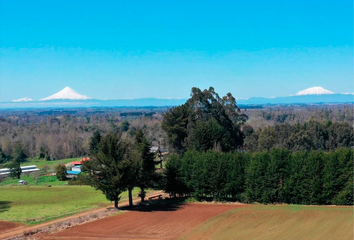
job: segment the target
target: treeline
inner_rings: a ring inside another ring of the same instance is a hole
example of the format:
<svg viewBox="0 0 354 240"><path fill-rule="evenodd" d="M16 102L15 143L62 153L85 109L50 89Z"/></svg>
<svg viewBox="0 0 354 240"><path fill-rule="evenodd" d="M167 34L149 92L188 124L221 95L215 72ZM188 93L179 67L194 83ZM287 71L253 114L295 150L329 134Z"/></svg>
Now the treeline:
<svg viewBox="0 0 354 240"><path fill-rule="evenodd" d="M144 115L146 117L150 117L154 115L155 114L157 113L155 112L151 112L147 113L141 112L124 112L119 114L121 115L119 116L125 117L132 116L136 116L140 117Z"/></svg>
<svg viewBox="0 0 354 240"><path fill-rule="evenodd" d="M113 132L121 134L123 138L133 138L138 130L141 129L149 140L155 145L159 144L166 146L165 134L162 129L160 119L162 114L153 114L152 116L148 115L155 112L146 112L147 117L141 117L137 119L127 119L120 116L120 112L112 114L83 116L70 115L52 116L36 116L21 115L14 117L0 118L0 164L4 165L11 160L16 146L20 146L27 158L34 158L50 160L87 156L89 153L89 142L93 132L98 131L103 135Z"/></svg>
<svg viewBox="0 0 354 240"><path fill-rule="evenodd" d="M314 149L333 150L339 147L353 147L353 104L333 105L298 106L263 106L259 109L239 109L234 98L231 94L221 97L212 89L202 91L194 87L191 97L184 105L170 109L166 108L94 108L60 109L3 110L0 114L0 163L4 168L12 157L14 150L19 143L26 157L50 160L87 156L89 152L89 140L93 133L97 130L103 135L113 132L122 134L122 138L134 138L137 130L142 129L146 137L155 146L160 145L167 147L170 151L183 152L193 149L200 151L211 149L222 151L234 151L244 147L248 151L261 151L273 148L289 148L293 151Z"/></svg>
<svg viewBox="0 0 354 240"><path fill-rule="evenodd" d="M244 146L246 149L253 152L269 150L273 148L285 148L292 151L313 150L334 150L341 147L350 147L354 146L354 130L352 126L345 122L341 123L337 122L333 123L329 121L325 122L320 122L315 120L311 120L302 124L297 123L292 125L288 124L279 124L258 129L255 132L252 127L248 125L243 126L243 131L245 135Z"/></svg>
<svg viewBox="0 0 354 240"><path fill-rule="evenodd" d="M255 129L271 126L278 124L286 123L292 125L298 123L303 124L311 119L323 122L331 121L332 122L345 122L353 126L354 119L353 104L314 104L308 105L302 104L304 105L264 105L259 109L254 109L249 106L241 106L243 112L249 116L248 124L252 126Z"/></svg>
<svg viewBox="0 0 354 240"><path fill-rule="evenodd" d="M353 205L353 154L353 150L346 148L328 152L320 151L301 151L294 153L284 149L275 149L271 151L259 153L222 153L214 151L209 151L202 153L194 151L185 152L184 157L174 156L167 162L164 174L164 190L172 195L188 195L200 199L208 199L234 201L249 203L255 202L264 203L312 204L317 205L331 204L342 205Z"/></svg>

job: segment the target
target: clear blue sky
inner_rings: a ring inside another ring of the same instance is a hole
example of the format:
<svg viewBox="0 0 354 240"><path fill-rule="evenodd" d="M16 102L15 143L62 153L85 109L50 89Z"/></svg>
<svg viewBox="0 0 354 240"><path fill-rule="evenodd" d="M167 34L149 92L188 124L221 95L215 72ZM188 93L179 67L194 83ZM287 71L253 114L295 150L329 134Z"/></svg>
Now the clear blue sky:
<svg viewBox="0 0 354 240"><path fill-rule="evenodd" d="M287 96L309 87L320 86L338 93L353 92L353 0L331 1L327 0L269 1L137 1L63 1L33 1L0 0L0 100L7 101L24 97L39 99L57 92L68 85L80 93L98 99L155 97L162 98L188 98L192 86L207 88L212 85L219 94L230 92L237 98L258 97Z"/></svg>

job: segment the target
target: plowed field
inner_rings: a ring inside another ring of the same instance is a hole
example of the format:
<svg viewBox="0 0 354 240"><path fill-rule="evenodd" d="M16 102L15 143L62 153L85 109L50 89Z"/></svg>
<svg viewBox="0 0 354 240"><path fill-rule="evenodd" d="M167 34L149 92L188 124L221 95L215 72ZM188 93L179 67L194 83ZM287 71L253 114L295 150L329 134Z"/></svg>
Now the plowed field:
<svg viewBox="0 0 354 240"><path fill-rule="evenodd" d="M121 240L135 239L140 240L148 240L197 239L213 239L217 240L230 239L326 239L353 239L353 207L317 207L295 206L275 206L204 204L186 204L167 208L151 209L143 209L128 212L71 228L54 234L37 236L36 239L49 240L59 239L90 240L108 239Z"/></svg>
<svg viewBox="0 0 354 240"><path fill-rule="evenodd" d="M23 224L10 222L4 221L0 221L0 233L4 233L15 229L24 227L25 225Z"/></svg>
<svg viewBox="0 0 354 240"><path fill-rule="evenodd" d="M40 239L52 240L57 239L73 239L77 240L82 239L88 240L109 239L123 240L128 239L137 239L141 240L146 239L160 239L169 240L176 239L182 235L193 229L201 223L219 214L229 210L241 207L246 207L243 205L217 205L195 204L188 204L184 205L178 206L174 208L163 209L160 211L131 211L86 224L74 227L52 235L44 236Z"/></svg>

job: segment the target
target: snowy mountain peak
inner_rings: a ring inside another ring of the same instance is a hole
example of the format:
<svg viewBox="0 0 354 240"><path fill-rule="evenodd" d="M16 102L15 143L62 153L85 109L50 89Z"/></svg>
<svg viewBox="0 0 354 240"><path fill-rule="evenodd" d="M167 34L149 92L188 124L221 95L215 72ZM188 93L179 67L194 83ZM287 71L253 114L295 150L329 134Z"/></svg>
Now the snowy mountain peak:
<svg viewBox="0 0 354 240"><path fill-rule="evenodd" d="M76 91L69 87L65 87L64 89L48 97L41 99L40 100L40 101L53 100L61 100L65 99L74 100L83 100L92 99L85 95L82 95L76 92Z"/></svg>
<svg viewBox="0 0 354 240"><path fill-rule="evenodd" d="M25 98L21 98L16 100L12 100L12 102L26 102L33 101L33 99L26 97Z"/></svg>
<svg viewBox="0 0 354 240"><path fill-rule="evenodd" d="M295 94L296 96L305 95L315 95L330 94L334 94L334 93L328 90L323 88L324 87L316 86L318 87L314 87L310 88L300 91Z"/></svg>

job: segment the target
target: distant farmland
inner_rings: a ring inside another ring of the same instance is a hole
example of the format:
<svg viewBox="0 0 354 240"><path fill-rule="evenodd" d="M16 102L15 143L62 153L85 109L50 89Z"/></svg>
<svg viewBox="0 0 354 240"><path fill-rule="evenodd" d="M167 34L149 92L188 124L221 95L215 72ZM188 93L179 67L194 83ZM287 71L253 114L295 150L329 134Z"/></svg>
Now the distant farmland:
<svg viewBox="0 0 354 240"><path fill-rule="evenodd" d="M315 239L322 240L326 239L330 240L337 239L353 239L353 207L309 206L296 206L292 205L286 206L253 206L249 208L241 208L228 211L212 218L196 227L192 233L183 236L181 239L185 240L212 239L224 240L231 239L257 239L261 240L290 239L314 240Z"/></svg>
<svg viewBox="0 0 354 240"><path fill-rule="evenodd" d="M294 206L248 205L226 204L185 204L180 206L166 207L128 212L71 228L51 235L41 235L40 239L50 240L59 239L157 239L171 240L175 239L186 240L199 240L203 239L216 240L243 239L247 240L252 239L272 240L277 239L300 239L305 240L322 239L353 239L353 207L336 207L326 206L322 207L312 206Z"/></svg>
<svg viewBox="0 0 354 240"><path fill-rule="evenodd" d="M50 167L52 167L59 164L65 164L69 163L73 161L78 161L82 158L70 158L66 159L63 159L50 161L42 160L35 160L31 159L31 160L20 165L23 166L36 165L37 167L41 169L42 167L46 165Z"/></svg>

